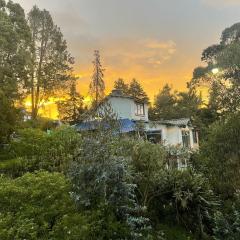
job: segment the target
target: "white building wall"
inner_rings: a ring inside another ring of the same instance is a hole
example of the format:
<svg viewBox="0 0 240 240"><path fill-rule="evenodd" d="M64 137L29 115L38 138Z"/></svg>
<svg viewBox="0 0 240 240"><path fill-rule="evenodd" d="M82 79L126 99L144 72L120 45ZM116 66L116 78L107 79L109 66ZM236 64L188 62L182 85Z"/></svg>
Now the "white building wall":
<svg viewBox="0 0 240 240"><path fill-rule="evenodd" d="M148 106L145 102L144 107L145 114L143 115L136 115L136 110L137 106L133 99L129 98L112 97L108 99L109 104L110 103L113 110L117 115L118 117L122 119L127 118L133 120L139 121L140 120L144 121L148 121Z"/></svg>
<svg viewBox="0 0 240 240"><path fill-rule="evenodd" d="M172 145L177 145L182 144L182 140L181 131L179 127L175 126L170 126L168 127L167 128L167 139L166 143Z"/></svg>
<svg viewBox="0 0 240 240"><path fill-rule="evenodd" d="M113 111L117 114L118 118L125 119L125 118L132 119L133 104L133 100L129 98L122 98L116 97L112 97L108 99L108 103L109 102L111 106Z"/></svg>
<svg viewBox="0 0 240 240"><path fill-rule="evenodd" d="M198 149L199 146L198 143L194 143L193 140L192 128L191 128L187 126L186 128L182 128L178 126L168 126L160 124L148 123L146 125L146 131L157 131L161 130L162 134L162 140L164 145L183 145L182 138L182 130L187 130L189 131L190 139L190 145L192 149Z"/></svg>

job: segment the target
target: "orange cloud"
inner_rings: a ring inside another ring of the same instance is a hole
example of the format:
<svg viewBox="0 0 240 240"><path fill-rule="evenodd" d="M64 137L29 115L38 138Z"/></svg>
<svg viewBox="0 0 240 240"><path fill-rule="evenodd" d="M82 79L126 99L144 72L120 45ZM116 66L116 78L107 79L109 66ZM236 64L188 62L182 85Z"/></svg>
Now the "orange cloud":
<svg viewBox="0 0 240 240"><path fill-rule="evenodd" d="M142 39L126 38L124 39L118 39L98 40L98 44L97 49L100 49L102 63L105 69L105 80L107 92L109 92L112 88L115 80L120 77L125 79L128 83L133 77L139 80L152 99L154 96L163 85L168 82L173 82L178 75L172 72L174 66L170 62L174 59L177 52L177 45L173 40L163 41L152 38ZM92 54L94 49L90 52L89 45L91 45L88 40L84 45L82 42L79 51L81 53L81 49L85 59L79 55L78 60L80 58L79 65L76 65L76 72L80 78L78 81L78 89L82 94L86 95L88 91L88 87L91 80L92 70L92 63L93 58ZM182 76L188 75L188 80L190 79L189 75L184 69L180 71ZM181 88L185 88L185 78L183 83L181 83ZM178 84L174 85L179 88ZM86 43L86 48L83 47Z"/></svg>

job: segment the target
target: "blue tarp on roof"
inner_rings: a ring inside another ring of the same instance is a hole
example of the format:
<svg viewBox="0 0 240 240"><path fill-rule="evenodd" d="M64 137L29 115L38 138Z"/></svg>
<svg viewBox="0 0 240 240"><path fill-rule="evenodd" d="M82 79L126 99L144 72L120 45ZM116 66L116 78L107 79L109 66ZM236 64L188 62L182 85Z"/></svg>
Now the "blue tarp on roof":
<svg viewBox="0 0 240 240"><path fill-rule="evenodd" d="M119 120L120 124L120 131L121 133L125 133L135 131L136 127L136 126L135 122L134 122L129 119L121 119Z"/></svg>
<svg viewBox="0 0 240 240"><path fill-rule="evenodd" d="M105 125L107 128L107 123L105 124L99 121L95 120L96 121L91 121L85 122L78 124L75 125L75 128L79 131L88 131L95 130L100 127L98 126L101 124ZM135 131L136 125L134 122L129 119L120 119L118 120L119 124L120 130L121 133L125 133Z"/></svg>

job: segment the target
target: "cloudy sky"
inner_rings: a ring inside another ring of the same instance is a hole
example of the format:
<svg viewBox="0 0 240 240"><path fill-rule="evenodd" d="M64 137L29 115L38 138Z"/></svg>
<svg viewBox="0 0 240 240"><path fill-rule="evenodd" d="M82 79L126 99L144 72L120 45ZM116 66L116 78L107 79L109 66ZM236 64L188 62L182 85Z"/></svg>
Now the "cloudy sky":
<svg viewBox="0 0 240 240"><path fill-rule="evenodd" d="M108 91L112 88L114 80L120 77L128 82L133 78L138 79L152 98L164 84L168 83L178 90L183 90L191 78L193 69L200 64L201 53L204 48L219 41L222 30L236 22L240 21L240 0L14 0L22 5L27 13L34 4L50 11L56 24L60 27L68 43L69 49L75 58L75 72L80 76L79 83L79 90L86 95L91 76L92 69L93 51L96 49L100 50L102 61L105 68L105 80Z"/></svg>

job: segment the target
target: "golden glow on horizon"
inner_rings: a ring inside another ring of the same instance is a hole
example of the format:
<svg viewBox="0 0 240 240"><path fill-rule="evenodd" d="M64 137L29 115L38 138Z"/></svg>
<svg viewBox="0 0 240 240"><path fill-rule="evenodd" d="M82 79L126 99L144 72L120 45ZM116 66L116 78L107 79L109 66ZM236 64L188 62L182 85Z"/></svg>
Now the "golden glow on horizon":
<svg viewBox="0 0 240 240"><path fill-rule="evenodd" d="M86 107L87 105L87 107L91 105L92 101L92 100L91 96L87 95L88 96L84 97L83 102Z"/></svg>
<svg viewBox="0 0 240 240"><path fill-rule="evenodd" d="M55 120L59 119L59 114L57 106L57 102L65 100L67 98L61 97L63 98L55 97L50 97L49 100L42 103L41 104L39 110L39 116L49 118ZM24 105L27 111L31 112L31 107L32 105L30 96L24 100ZM86 96L83 100L84 106L90 107L89 106L91 105L92 99L90 96Z"/></svg>
<svg viewBox="0 0 240 240"><path fill-rule="evenodd" d="M50 97L48 101L45 101L40 104L39 113L40 116L56 120L57 119L59 118L59 115L56 102L64 100L65 98L61 97L63 98L54 97ZM26 98L24 102L24 105L27 111L31 112L31 107L32 105L30 96Z"/></svg>

